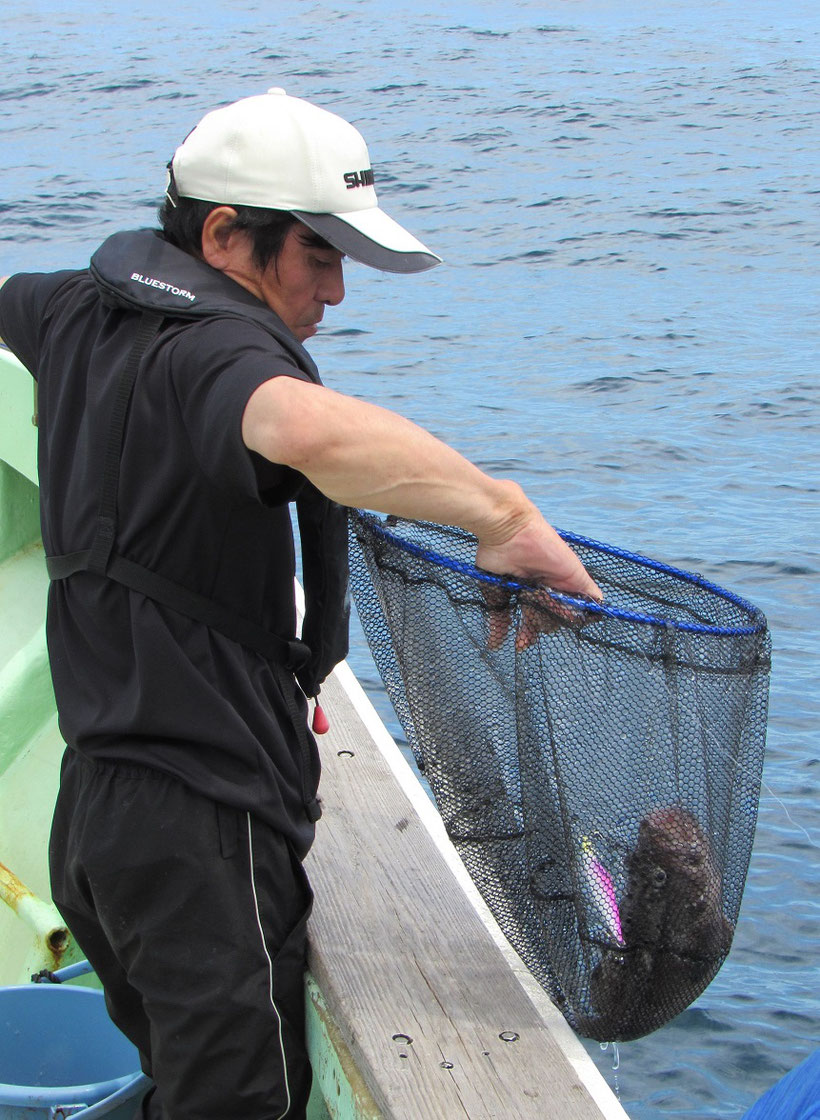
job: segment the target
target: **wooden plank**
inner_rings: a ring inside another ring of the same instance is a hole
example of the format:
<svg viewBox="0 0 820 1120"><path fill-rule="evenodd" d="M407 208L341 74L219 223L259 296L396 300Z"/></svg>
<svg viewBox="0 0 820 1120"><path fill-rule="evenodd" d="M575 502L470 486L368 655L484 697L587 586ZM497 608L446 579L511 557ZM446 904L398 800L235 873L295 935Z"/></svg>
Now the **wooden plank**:
<svg viewBox="0 0 820 1120"><path fill-rule="evenodd" d="M563 1020L559 1029L528 995L507 957L468 898L443 853L401 785L338 672L323 688L322 698L332 730L320 741L324 770L321 791L324 812L307 866L317 895L311 926L310 965L333 1019L383 1116L392 1120L447 1120L458 1117L485 1120L513 1117L528 1120L601 1120L627 1116Z"/></svg>

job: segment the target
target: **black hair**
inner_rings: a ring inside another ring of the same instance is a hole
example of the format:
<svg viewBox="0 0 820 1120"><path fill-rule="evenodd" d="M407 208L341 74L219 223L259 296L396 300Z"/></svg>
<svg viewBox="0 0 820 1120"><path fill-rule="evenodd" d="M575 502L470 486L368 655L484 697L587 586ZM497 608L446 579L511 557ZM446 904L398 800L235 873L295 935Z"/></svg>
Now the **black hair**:
<svg viewBox="0 0 820 1120"><path fill-rule="evenodd" d="M162 230L168 241L189 254L202 258L202 232L207 215L221 203L180 196L177 192L172 173L165 199L158 213ZM286 211L231 204L236 213L232 227L248 234L252 244L252 260L258 268L263 269L278 258L289 230L298 223L298 218Z"/></svg>

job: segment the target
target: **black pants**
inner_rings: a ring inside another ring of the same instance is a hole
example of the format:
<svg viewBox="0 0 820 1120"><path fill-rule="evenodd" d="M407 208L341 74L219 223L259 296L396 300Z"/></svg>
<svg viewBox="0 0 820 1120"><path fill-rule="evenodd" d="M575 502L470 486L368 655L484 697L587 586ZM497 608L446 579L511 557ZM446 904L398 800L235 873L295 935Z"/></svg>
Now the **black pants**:
<svg viewBox="0 0 820 1120"><path fill-rule="evenodd" d="M304 1118L311 1078L304 1037L304 971L307 919L313 898L303 868L282 835L247 814L209 801L174 779L148 769L91 762L67 750L49 846L53 900L101 980L112 1019L139 1050L143 1069L157 1084L143 1103L142 1115L153 1120L294 1120Z"/></svg>

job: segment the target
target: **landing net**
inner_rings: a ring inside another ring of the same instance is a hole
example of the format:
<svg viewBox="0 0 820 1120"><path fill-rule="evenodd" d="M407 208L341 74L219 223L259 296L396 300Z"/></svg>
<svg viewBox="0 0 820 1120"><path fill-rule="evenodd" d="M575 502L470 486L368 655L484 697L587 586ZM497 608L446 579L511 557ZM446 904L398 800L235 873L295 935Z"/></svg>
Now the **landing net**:
<svg viewBox="0 0 820 1120"><path fill-rule="evenodd" d="M766 619L753 605L700 577L569 533L562 533L604 593L604 606L493 576L474 567L476 540L457 528L350 512L352 586L356 606L378 669L447 830L469 873L509 941L575 1030L599 1041L631 1040L656 1029L689 1006L714 977L729 952L751 853L764 755L770 650ZM545 631L524 649L533 627Z"/></svg>

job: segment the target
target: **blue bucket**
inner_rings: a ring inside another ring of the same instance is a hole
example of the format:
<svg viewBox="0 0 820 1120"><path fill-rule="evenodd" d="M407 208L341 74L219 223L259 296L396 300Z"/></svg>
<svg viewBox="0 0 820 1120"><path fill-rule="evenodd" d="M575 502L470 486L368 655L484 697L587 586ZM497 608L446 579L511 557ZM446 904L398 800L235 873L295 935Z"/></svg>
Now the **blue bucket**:
<svg viewBox="0 0 820 1120"><path fill-rule="evenodd" d="M138 1052L111 1021L101 991L82 987L40 984L0 988L0 1120L61 1120L65 1117L80 1117L84 1120L131 1120L141 1097L152 1083L140 1070Z"/></svg>

